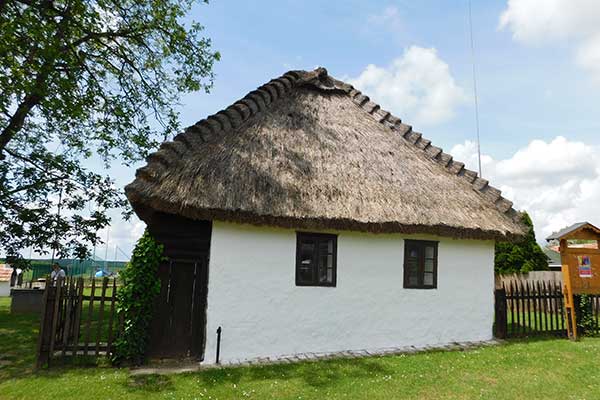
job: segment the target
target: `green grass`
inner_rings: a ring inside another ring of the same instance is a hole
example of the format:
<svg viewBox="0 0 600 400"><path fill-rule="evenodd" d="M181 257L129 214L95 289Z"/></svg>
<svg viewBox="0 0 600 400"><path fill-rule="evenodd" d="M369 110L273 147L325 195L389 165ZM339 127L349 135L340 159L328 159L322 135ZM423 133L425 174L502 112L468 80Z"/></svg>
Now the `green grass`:
<svg viewBox="0 0 600 400"><path fill-rule="evenodd" d="M539 311L530 311L529 313L525 312L515 313L512 314L513 319L511 319L511 313L507 312L507 322L509 326L509 332L524 332L526 333L532 330L536 332L542 332L546 331L551 332L566 329L566 324L563 329L564 320L562 314L553 314L548 312L546 313Z"/></svg>
<svg viewBox="0 0 600 400"><path fill-rule="evenodd" d="M406 356L392 356L345 360L334 360L283 365L255 367L242 367L166 376L153 375L137 377L131 375L127 369L115 369L107 367L58 367L50 370L32 371L37 321L35 317L13 317L8 314L9 301L5 298L0 299L0 399L145 399L383 399L600 399L600 339L585 339L579 342L556 339L529 341L513 341L505 345L462 352L432 352ZM14 338L18 338L20 344L13 346Z"/></svg>

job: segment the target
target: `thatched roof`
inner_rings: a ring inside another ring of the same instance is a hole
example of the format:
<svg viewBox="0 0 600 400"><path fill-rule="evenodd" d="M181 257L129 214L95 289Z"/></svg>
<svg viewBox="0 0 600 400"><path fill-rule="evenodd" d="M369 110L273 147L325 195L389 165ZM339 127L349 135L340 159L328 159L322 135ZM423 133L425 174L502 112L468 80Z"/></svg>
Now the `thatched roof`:
<svg viewBox="0 0 600 400"><path fill-rule="evenodd" d="M379 232L426 233L452 237L490 239L516 239L526 232L511 202L501 197L500 192L418 133L349 85L328 76L324 68L313 71L291 71L253 91L229 107L193 125L148 157L148 165L138 170L134 181L126 187L127 196L141 219L147 219L156 211L181 215L194 219L222 220L303 229L331 229Z"/></svg>

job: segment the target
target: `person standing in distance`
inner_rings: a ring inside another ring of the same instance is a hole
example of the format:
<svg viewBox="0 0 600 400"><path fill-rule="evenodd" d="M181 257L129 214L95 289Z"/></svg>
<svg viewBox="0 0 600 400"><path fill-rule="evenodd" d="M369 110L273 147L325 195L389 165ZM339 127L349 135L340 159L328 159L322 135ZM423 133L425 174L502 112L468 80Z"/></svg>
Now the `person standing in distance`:
<svg viewBox="0 0 600 400"><path fill-rule="evenodd" d="M55 286L57 280L60 279L64 279L66 275L64 270L61 268L59 264L55 262L52 265L51 280Z"/></svg>

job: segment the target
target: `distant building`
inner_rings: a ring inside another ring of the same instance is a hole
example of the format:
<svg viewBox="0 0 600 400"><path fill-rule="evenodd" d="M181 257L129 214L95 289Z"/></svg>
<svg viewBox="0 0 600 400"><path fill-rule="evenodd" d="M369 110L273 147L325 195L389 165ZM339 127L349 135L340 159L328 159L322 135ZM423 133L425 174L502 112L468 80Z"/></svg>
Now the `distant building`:
<svg viewBox="0 0 600 400"><path fill-rule="evenodd" d="M573 234L575 234L574 243L570 243L568 247L575 248L583 248L598 249L597 241L587 242L582 239L581 243L577 243L576 234L577 230L583 230L588 229L595 230L599 229L587 222L578 222L551 234L546 239L549 244L544 248L544 252L548 258L548 264L550 270L560 271L562 266L559 244L560 238L568 237Z"/></svg>
<svg viewBox="0 0 600 400"><path fill-rule="evenodd" d="M561 259L560 254L558 250L558 246L548 246L543 248L545 254L548 259L548 266L551 271L561 271Z"/></svg>

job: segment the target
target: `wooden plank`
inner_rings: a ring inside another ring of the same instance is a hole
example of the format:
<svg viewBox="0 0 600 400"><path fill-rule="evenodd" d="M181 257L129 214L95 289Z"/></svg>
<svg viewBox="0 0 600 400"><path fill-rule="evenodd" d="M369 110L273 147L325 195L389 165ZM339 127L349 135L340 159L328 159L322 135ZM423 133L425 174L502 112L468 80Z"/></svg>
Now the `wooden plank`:
<svg viewBox="0 0 600 400"><path fill-rule="evenodd" d="M524 318L525 318L524 309L524 291L523 284L522 282L518 282L518 291L519 299L518 297L519 317L519 334L520 336L524 336L525 323Z"/></svg>
<svg viewBox="0 0 600 400"><path fill-rule="evenodd" d="M110 302L109 321L108 334L107 351L107 355L110 356L112 348L113 336L113 325L115 314L115 305L117 296L116 279L117 278L113 278L112 292L111 295Z"/></svg>
<svg viewBox="0 0 600 400"><path fill-rule="evenodd" d="M42 366L47 362L47 358L46 354L43 349L47 335L49 330L47 326L48 318L48 294L51 289L50 284L50 279L51 278L47 277L45 282L44 291L42 302L43 305L41 318L40 323L40 327L37 344L36 357L36 370Z"/></svg>
<svg viewBox="0 0 600 400"><path fill-rule="evenodd" d="M549 330L552 332L556 332L556 329L554 325L554 305L555 301L554 292L554 288L552 282L548 281L548 297L549 295L548 303L549 325Z"/></svg>
<svg viewBox="0 0 600 400"><path fill-rule="evenodd" d="M102 300L102 296L83 296L83 300L85 301L89 301L93 299L96 302L98 302Z"/></svg>
<svg viewBox="0 0 600 400"><path fill-rule="evenodd" d="M193 329L192 334L192 356L200 360L204 360L204 356L206 336L206 313L208 281L208 257L205 256L198 261L196 283L196 287L194 295L194 305L195 309L192 324Z"/></svg>
<svg viewBox="0 0 600 400"><path fill-rule="evenodd" d="M502 339L506 338L507 334L506 307L506 291L503 284L501 289L495 290L495 324L496 328L495 337Z"/></svg>
<svg viewBox="0 0 600 400"><path fill-rule="evenodd" d="M531 299L530 295L531 295L529 284L529 282L526 282L526 286L527 304L527 330L530 334L533 332L531 322Z"/></svg>
<svg viewBox="0 0 600 400"><path fill-rule="evenodd" d="M172 319L171 331L169 337L171 343L165 344L165 348L170 350L171 356L177 356L188 357L191 349L192 307L193 280L194 278L194 263L186 262L174 262L172 266L171 273L170 302Z"/></svg>
<svg viewBox="0 0 600 400"><path fill-rule="evenodd" d="M171 312L169 304L169 291L170 281L171 261L161 262L158 268L158 275L160 282L160 292L155 299L154 304L154 313L152 322L150 326L149 351L149 355L155 357L159 357L164 355L168 355L164 351L166 345L168 345L168 339L170 334Z"/></svg>
<svg viewBox="0 0 600 400"><path fill-rule="evenodd" d="M520 295L519 283L515 281L515 286L516 292L515 290L516 306L516 311L517 323L516 330L517 335L521 335L521 318Z"/></svg>
<svg viewBox="0 0 600 400"><path fill-rule="evenodd" d="M559 316L558 305L558 289L559 289L555 281L552 285L553 289L552 290L553 294L552 309L553 322L552 325L554 329L558 332L560 331L559 325L559 321L558 314Z"/></svg>
<svg viewBox="0 0 600 400"><path fill-rule="evenodd" d="M539 315L540 321L540 332L545 332L544 317L546 301L544 297L544 291L543 284L542 282L538 282L539 297L540 305L540 311Z"/></svg>
<svg viewBox="0 0 600 400"><path fill-rule="evenodd" d="M72 306L73 288L73 279L69 279L66 287L65 296L65 303L66 301L65 310L64 327L63 331L62 340L62 355L63 361L65 357L68 345L70 328L73 321L71 317Z"/></svg>
<svg viewBox="0 0 600 400"><path fill-rule="evenodd" d="M77 280L75 306L76 310L75 311L75 318L73 334L73 340L75 344L79 342L80 329L81 321L81 315L83 307L83 303L82 301L83 297L84 283L83 278L78 278Z"/></svg>
<svg viewBox="0 0 600 400"><path fill-rule="evenodd" d="M543 312L544 318L544 330L547 331L549 330L548 323L548 300L546 283L544 280L542 283L542 288L544 296L544 314Z"/></svg>
<svg viewBox="0 0 600 400"><path fill-rule="evenodd" d="M514 290L513 282L511 280L510 285L510 303L511 317L510 332L511 336L513 333L515 320L514 311L514 302L513 298Z"/></svg>
<svg viewBox="0 0 600 400"><path fill-rule="evenodd" d="M102 332L102 326L104 314L104 308L106 292L108 282L108 278L104 277L102 280L101 298L99 314L97 323L96 336L95 355L98 356L99 349L99 345Z"/></svg>
<svg viewBox="0 0 600 400"><path fill-rule="evenodd" d="M538 319L539 308L538 305L538 292L536 287L535 282L531 282L531 293L533 297L532 301L531 302L533 310L533 329L535 332L539 332Z"/></svg>
<svg viewBox="0 0 600 400"><path fill-rule="evenodd" d="M87 356L88 349L88 345L90 340L91 323L93 308L94 297L95 291L95 279L92 279L91 294L92 297L88 305L88 315L86 325L85 339L84 342L86 345L84 351L84 356Z"/></svg>
<svg viewBox="0 0 600 400"><path fill-rule="evenodd" d="M55 342L57 326L59 313L60 301L61 293L64 279L58 278L56 280L56 293L54 303L54 310L52 322L51 334L50 339L49 354L52 355L54 351ZM50 365L50 357L48 360L48 365Z"/></svg>
<svg viewBox="0 0 600 400"><path fill-rule="evenodd" d="M565 330L565 309L564 298L564 294L563 292L563 297L559 299L560 315L560 322L561 330ZM561 294L563 289L561 285Z"/></svg>

